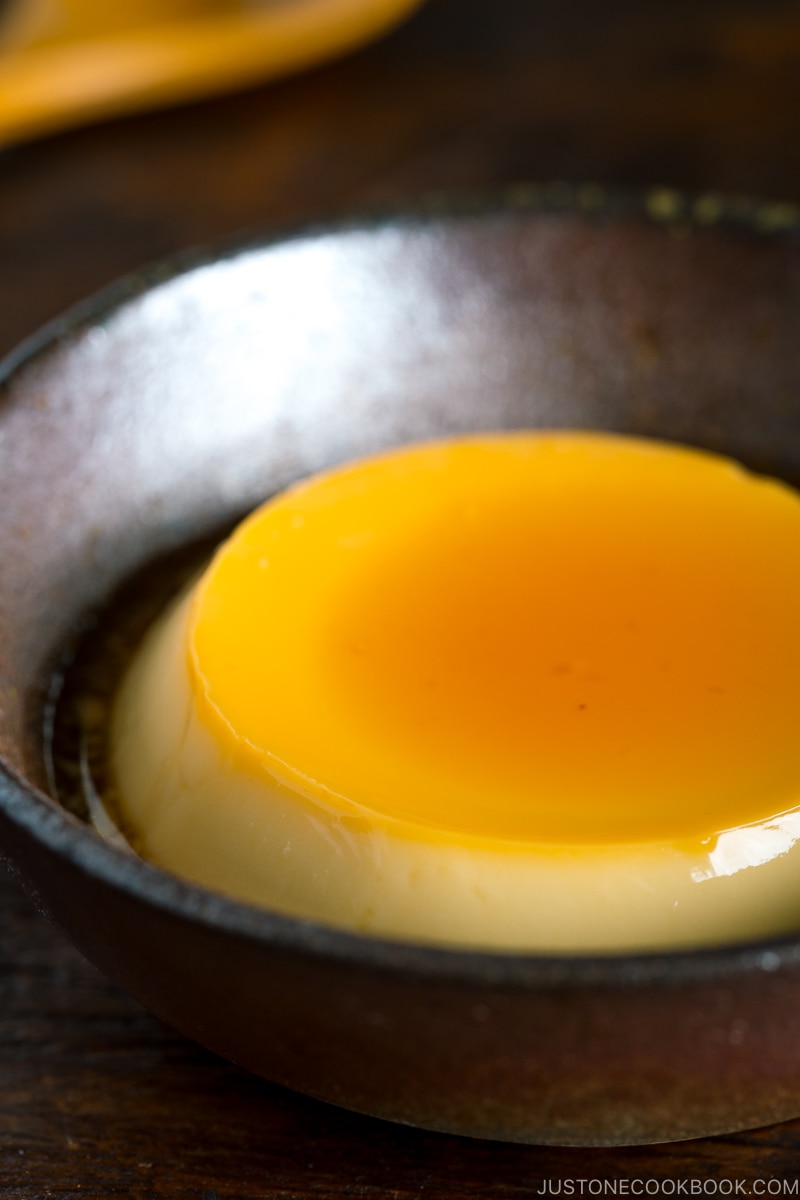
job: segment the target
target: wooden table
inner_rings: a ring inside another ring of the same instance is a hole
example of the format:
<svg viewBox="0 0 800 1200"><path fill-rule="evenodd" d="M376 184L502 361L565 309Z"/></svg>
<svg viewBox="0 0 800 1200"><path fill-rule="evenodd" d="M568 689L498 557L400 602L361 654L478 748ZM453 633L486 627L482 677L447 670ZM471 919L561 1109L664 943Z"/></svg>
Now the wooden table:
<svg viewBox="0 0 800 1200"><path fill-rule="evenodd" d="M393 207L432 191L484 187L522 179L594 180L634 188L656 184L800 201L800 10L795 3L772 0L431 0L408 24L372 47L294 79L180 109L110 123L0 153L0 353L66 306L126 271L191 245L318 218ZM0 1194L4 1200L74 1197L316 1198L331 1197L529 1197L541 1194L597 1194L604 1181L639 1180L628 1194L694 1194L703 1186L734 1195L777 1194L784 1180L800 1189L800 1122L737 1136L656 1148L584 1151L488 1144L399 1128L314 1103L236 1070L170 1032L98 976L24 897L16 881L0 878Z"/></svg>

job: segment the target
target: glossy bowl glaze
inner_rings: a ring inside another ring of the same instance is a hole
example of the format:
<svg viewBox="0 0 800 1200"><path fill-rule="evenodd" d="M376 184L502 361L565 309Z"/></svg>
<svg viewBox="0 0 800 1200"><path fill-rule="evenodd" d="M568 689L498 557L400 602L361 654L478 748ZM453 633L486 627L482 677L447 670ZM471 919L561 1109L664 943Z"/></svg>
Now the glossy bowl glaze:
<svg viewBox="0 0 800 1200"><path fill-rule="evenodd" d="M485 428L585 426L674 439L718 450L794 482L800 481L800 243L793 209L655 193L641 200L608 199L596 188L520 188L495 201L306 233L155 271L97 298L49 328L4 364L0 396L0 843L39 901L94 963L171 1025L226 1057L287 1086L360 1111L428 1128L488 1138L572 1145L624 1144L685 1138L773 1122L800 1114L800 938L680 954L587 958L457 952L362 937L240 904L190 885L115 849L46 796L41 715L54 661L77 625L143 564L208 534L290 481L325 465L408 440Z"/></svg>

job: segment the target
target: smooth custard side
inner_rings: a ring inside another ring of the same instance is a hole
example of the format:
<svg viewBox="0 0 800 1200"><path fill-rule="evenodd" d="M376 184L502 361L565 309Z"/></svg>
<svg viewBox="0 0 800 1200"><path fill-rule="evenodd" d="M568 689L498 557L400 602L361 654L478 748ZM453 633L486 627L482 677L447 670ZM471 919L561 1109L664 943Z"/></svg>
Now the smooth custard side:
<svg viewBox="0 0 800 1200"><path fill-rule="evenodd" d="M142 856L188 879L237 898L283 912L361 931L410 940L515 951L606 952L676 948L740 941L795 929L800 911L800 814L711 837L706 849L673 845L622 845L603 847L447 846L344 817L265 774L243 772L217 744L195 709L186 664L187 600L155 626L125 682L115 709L113 734L117 775L124 783L124 819Z"/></svg>

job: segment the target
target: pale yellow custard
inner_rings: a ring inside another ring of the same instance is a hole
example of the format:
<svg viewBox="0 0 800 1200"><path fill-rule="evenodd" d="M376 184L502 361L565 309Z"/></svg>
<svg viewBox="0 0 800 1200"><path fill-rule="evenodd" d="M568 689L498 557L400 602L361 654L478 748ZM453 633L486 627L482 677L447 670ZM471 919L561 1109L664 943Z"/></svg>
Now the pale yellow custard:
<svg viewBox="0 0 800 1200"><path fill-rule="evenodd" d="M800 926L800 584L800 496L718 457L676 446L596 434L491 434L402 449L317 476L285 492L249 517L220 549L202 577L152 631L124 680L112 721L112 761L124 823L143 855L185 877L261 905L362 931L453 945L555 951L652 949L727 942Z"/></svg>

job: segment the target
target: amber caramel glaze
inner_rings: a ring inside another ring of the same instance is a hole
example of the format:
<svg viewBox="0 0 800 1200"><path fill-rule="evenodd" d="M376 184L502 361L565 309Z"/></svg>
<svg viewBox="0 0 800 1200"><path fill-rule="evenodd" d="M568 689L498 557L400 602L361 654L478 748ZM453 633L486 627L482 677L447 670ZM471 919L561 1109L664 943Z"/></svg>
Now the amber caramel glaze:
<svg viewBox="0 0 800 1200"><path fill-rule="evenodd" d="M784 485L752 475L727 460L687 448L607 435L555 433L487 435L407 448L349 466L296 486L252 515L218 554L195 594L189 631L189 673L203 720L232 760L248 771L261 771L325 806L422 839L563 846L629 842L699 843L738 826L762 822L800 803L800 498Z"/></svg>

